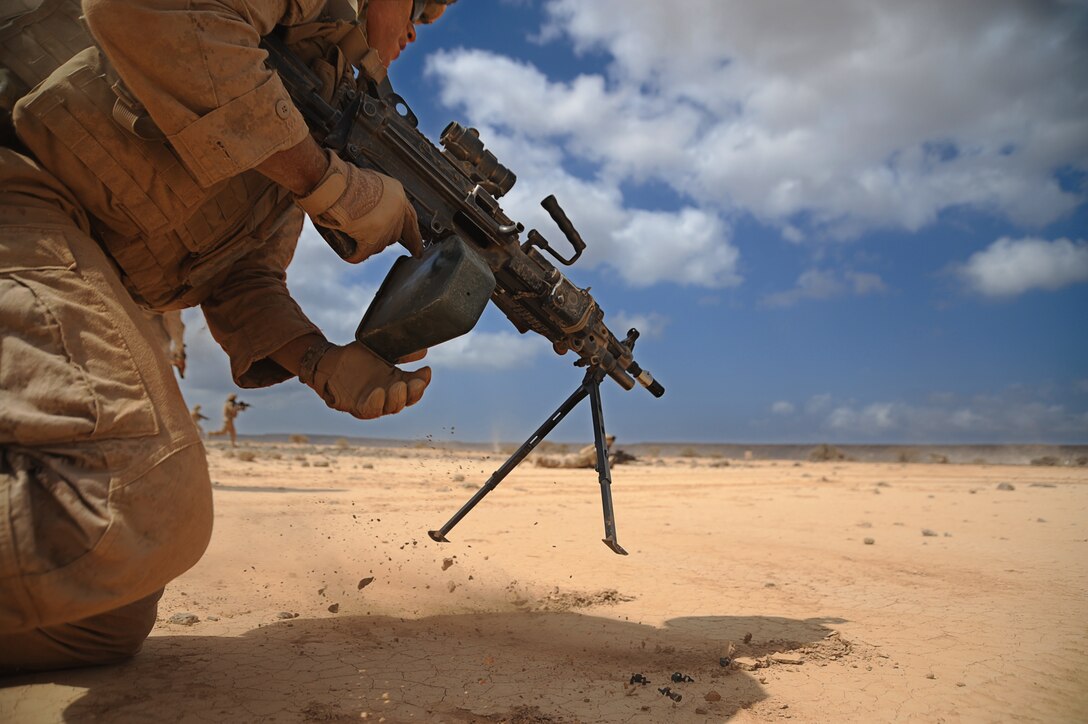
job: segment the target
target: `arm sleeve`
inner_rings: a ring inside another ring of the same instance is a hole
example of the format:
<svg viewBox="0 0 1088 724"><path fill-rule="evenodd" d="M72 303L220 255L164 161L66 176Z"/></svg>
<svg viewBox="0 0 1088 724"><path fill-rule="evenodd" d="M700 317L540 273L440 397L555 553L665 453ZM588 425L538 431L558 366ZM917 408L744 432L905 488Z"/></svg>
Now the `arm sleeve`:
<svg viewBox="0 0 1088 724"><path fill-rule="evenodd" d="M325 0L83 0L84 14L92 34L131 93L145 106L146 110L166 136L177 154L201 185L207 187L256 166L270 156L302 141L309 131L277 75L264 65L266 53L258 47L259 39L279 24L292 25L314 19L325 5Z"/></svg>
<svg viewBox="0 0 1088 724"><path fill-rule="evenodd" d="M235 263L212 295L201 304L210 332L230 358L232 376L239 387L248 388L270 386L294 376L271 359L269 355L300 336L321 332L306 316L289 293L286 284L286 269L293 255L305 216L300 210L292 206L286 220L266 243Z"/></svg>

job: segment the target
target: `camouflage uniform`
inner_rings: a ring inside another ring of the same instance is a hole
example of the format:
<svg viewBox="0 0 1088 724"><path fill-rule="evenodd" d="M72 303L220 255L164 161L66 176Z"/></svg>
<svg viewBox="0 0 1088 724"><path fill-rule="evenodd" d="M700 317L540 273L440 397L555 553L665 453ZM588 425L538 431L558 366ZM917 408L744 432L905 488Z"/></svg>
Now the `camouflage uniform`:
<svg viewBox="0 0 1088 724"><path fill-rule="evenodd" d="M54 30L4 35L0 61L34 88L16 104L12 119L19 139L0 150L0 670L52 668L112 661L135 653L150 630L163 586L198 561L210 537L213 505L204 451L194 424L147 314L200 305L214 337L230 356L233 379L241 387L267 386L292 376L269 357L286 343L317 331L289 295L284 276L304 220L290 193L252 169L265 159L302 141L309 132L278 78L264 66L257 41L277 24L297 26L319 17L325 0L84 0L83 9L95 44L85 43L71 2L46 0ZM46 52L22 54L42 63L11 60L25 44ZM66 61L39 84L34 69ZM321 26L342 34L343 22Z"/></svg>
<svg viewBox="0 0 1088 724"><path fill-rule="evenodd" d="M222 429L208 433L212 436L229 435L232 447L236 447L236 440L237 434L234 421L241 411L245 409L244 405L237 402L236 395L231 394L224 404L223 413L223 424Z"/></svg>

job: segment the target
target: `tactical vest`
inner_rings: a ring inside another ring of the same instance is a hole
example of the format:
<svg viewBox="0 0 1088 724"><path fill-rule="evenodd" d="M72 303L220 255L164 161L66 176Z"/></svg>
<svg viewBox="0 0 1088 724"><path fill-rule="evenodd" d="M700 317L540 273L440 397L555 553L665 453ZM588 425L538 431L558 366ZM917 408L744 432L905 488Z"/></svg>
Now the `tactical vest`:
<svg viewBox="0 0 1088 724"><path fill-rule="evenodd" d="M6 7L0 12L0 126L1 142L6 143L12 139L11 114L17 100L75 54L93 44L92 40L80 18L81 8L79 0L5 0Z"/></svg>
<svg viewBox="0 0 1088 724"><path fill-rule="evenodd" d="M125 88L82 24L79 0L41 0L41 5L8 18L0 29L0 62L28 92L16 95L13 118L20 142L75 195L91 219L93 235L117 264L125 286L139 304L158 311L194 306L213 293L218 280L239 259L260 247L298 211L291 193L255 171L247 171L208 188L201 187ZM29 9L37 0L15 0ZM310 35L292 28L305 40Z"/></svg>

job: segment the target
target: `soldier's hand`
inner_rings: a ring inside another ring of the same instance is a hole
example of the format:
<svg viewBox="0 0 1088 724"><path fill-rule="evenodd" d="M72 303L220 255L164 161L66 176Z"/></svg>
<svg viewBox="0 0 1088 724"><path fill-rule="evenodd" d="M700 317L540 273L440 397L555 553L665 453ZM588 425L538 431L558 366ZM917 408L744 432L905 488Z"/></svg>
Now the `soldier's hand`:
<svg viewBox="0 0 1088 724"><path fill-rule="evenodd" d="M390 365L356 342L343 346L329 345L310 369L300 369L299 378L317 392L329 407L346 412L360 419L370 419L396 413L420 400L431 379L431 370L428 366L408 373ZM423 356L411 354L416 360Z"/></svg>
<svg viewBox="0 0 1088 724"><path fill-rule="evenodd" d="M347 163L332 151L328 151L329 167L322 179L309 194L298 198L297 203L317 224L344 232L357 241L356 252L347 261L357 263L383 250L388 246L398 241L417 258L422 252L422 242L415 210L409 202L399 181L388 176Z"/></svg>

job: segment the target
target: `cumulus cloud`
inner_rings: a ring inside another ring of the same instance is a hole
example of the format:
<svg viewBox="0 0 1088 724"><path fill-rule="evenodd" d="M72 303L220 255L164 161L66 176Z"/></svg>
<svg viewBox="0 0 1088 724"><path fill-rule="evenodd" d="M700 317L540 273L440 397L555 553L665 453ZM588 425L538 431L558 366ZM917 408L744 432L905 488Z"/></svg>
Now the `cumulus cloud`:
<svg viewBox="0 0 1088 724"><path fill-rule="evenodd" d="M1088 243L1063 238L1052 241L1035 238L1014 239L1003 236L984 250L975 253L962 265L957 268L958 273L971 290L990 297L1012 297L1034 289L1054 290L1077 283L1088 281Z"/></svg>
<svg viewBox="0 0 1088 724"><path fill-rule="evenodd" d="M671 320L666 316L656 312L642 313L631 313L621 310L610 319L605 320L615 334L621 338L625 336L628 329L633 328L639 329L640 339L660 339Z"/></svg>
<svg viewBox="0 0 1088 724"><path fill-rule="evenodd" d="M937 0L810 3L799 0L765 3L723 0L632 3L628 0L554 0L547 5L549 22L539 37L546 42L570 41L579 51L603 53L611 60L607 71L556 81L531 64L476 50L453 51L432 59L428 71L442 82L442 101L477 122L544 144L560 143L571 157L597 166L602 181L650 180L668 185L703 214L746 212L782 228L785 236L798 241L814 232L850 236L881 226L916 230L935 220L942 210L966 205L1031 225L1052 222L1084 201L1083 193L1062 188L1054 172L1063 167L1088 168L1088 104L1084 75L1071 69L1088 66L1088 25L1083 4L1021 0Z"/></svg>
<svg viewBox="0 0 1088 724"><path fill-rule="evenodd" d="M811 269L804 272L799 276L795 286L791 289L766 295L761 302L766 307L790 307L804 300L822 300L851 294L861 296L884 292L888 289L882 279L876 274L847 271L843 272L833 270Z"/></svg>
<svg viewBox="0 0 1088 724"><path fill-rule="evenodd" d="M777 415L787 416L795 414L796 409L793 404L786 401L777 401L771 405L771 412Z"/></svg>
<svg viewBox="0 0 1088 724"><path fill-rule="evenodd" d="M429 352L426 362L436 368L484 370L508 370L525 366L533 358L543 352L550 352L550 346L538 335L521 335L509 332L483 332L474 330L467 334L440 345Z"/></svg>
<svg viewBox="0 0 1088 724"><path fill-rule="evenodd" d="M833 439L861 442L871 440L974 442L1021 442L1058 441L1081 442L1088 439L1088 413L1053 400L1046 390L1014 387L1000 392L966 396L950 393L934 394L918 401L888 400L863 401L838 399L826 394L815 396L804 406L799 421L809 430L823 430ZM789 401L778 401L771 408L776 413L793 406Z"/></svg>

